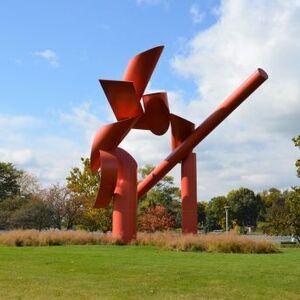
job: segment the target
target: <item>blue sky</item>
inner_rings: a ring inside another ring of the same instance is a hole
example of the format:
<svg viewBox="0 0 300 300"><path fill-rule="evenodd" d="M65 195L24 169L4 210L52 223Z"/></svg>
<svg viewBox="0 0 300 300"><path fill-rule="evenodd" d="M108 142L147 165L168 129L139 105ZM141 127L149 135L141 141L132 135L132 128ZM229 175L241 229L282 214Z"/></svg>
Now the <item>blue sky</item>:
<svg viewBox="0 0 300 300"><path fill-rule="evenodd" d="M171 110L198 124L236 87L258 67L264 67L271 77L264 87L259 91L197 148L198 160L198 187L199 199L208 199L219 194L226 194L230 189L246 186L257 191L274 186L285 188L299 183L295 173L294 162L298 155L290 139L299 133L300 103L299 78L300 74L299 51L300 9L298 1L250 1L245 0L211 1L140 0L114 1L12 1L0 3L0 37L1 41L0 58L0 160L10 161L34 174L46 185L57 182L63 182L71 167L79 164L79 157L88 155L92 137L98 127L114 120L98 81L99 78L120 79L129 59L137 53L160 44L165 45L165 49L148 87L151 90L164 90L168 92ZM123 146L135 156L140 165L147 163L156 164L169 153L169 135L159 139L141 131L130 135ZM179 180L178 168L172 174Z"/></svg>
<svg viewBox="0 0 300 300"><path fill-rule="evenodd" d="M136 53L163 43L166 47L159 68L159 74L153 77L153 85L160 86L165 89L176 89L181 88L187 91L193 92L192 83L187 80L184 82L170 70L169 61L176 52L180 51L183 41L193 36L196 31L206 27L216 20L216 16L212 14L213 8L217 6L217 2L209 1L199 1L198 6L199 11L207 11L205 21L200 23L194 23L191 17L190 10L195 1L131 1L7 1L1 4L0 18L1 38L1 68L6 71L1 73L1 98L6 99L1 106L2 113L24 113L47 116L50 111L56 108L66 109L70 106L88 99L96 100L102 94L96 79L101 78L120 78L129 58ZM42 52L50 49L57 57L42 58Z"/></svg>

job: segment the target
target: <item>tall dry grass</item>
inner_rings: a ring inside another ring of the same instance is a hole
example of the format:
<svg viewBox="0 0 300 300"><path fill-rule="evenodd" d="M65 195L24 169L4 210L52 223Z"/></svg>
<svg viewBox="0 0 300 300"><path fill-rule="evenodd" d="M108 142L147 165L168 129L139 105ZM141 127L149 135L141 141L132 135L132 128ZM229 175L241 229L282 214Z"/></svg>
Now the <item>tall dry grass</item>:
<svg viewBox="0 0 300 300"><path fill-rule="evenodd" d="M234 253L275 253L279 251L275 244L268 241L256 240L251 240L244 236L240 236L236 234L215 234L183 235L179 233L171 232L157 232L155 233L139 233L137 239L130 244L136 245L147 245L156 246L165 249L176 251L200 251L211 252ZM89 244L93 245L122 244L121 240L112 238L112 236L108 234L96 233L84 231L69 231L49 230L45 231L29 230L13 230L0 233L0 245L15 246L42 246L65 245L85 245Z"/></svg>
<svg viewBox="0 0 300 300"><path fill-rule="evenodd" d="M211 252L234 253L275 253L279 252L277 246L273 243L266 241L259 240L259 241L252 240L246 237L235 234L216 234L212 233L210 234L186 235L170 232L157 232L152 234L146 233L139 233L137 240L132 243L139 245L148 245L157 246L165 249L177 251L200 251Z"/></svg>
<svg viewBox="0 0 300 300"><path fill-rule="evenodd" d="M100 233L96 233L79 230L75 231L69 231L49 230L45 231L31 230L13 230L0 233L0 245L13 246L43 246L66 245L85 245L89 244L93 245L100 244L118 244L121 242L117 239L113 239L110 235Z"/></svg>

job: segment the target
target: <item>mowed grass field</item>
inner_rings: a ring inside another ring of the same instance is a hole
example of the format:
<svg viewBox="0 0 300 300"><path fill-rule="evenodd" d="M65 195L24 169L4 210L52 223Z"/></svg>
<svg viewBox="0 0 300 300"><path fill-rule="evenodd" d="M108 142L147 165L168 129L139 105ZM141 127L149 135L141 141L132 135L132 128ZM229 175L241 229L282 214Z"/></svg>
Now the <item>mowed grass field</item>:
<svg viewBox="0 0 300 300"><path fill-rule="evenodd" d="M234 254L175 252L163 250L147 246L106 246L62 246L40 247L0 247L0 299L244 299L300 299L300 249L284 249L278 254Z"/></svg>

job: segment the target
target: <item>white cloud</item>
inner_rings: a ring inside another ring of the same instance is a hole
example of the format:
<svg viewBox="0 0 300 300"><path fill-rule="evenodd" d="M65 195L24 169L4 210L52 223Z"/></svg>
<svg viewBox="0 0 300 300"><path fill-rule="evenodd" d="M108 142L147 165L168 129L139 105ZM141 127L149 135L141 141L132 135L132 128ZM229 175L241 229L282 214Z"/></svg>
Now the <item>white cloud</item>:
<svg viewBox="0 0 300 300"><path fill-rule="evenodd" d="M192 17L192 20L195 24L202 23L205 17L205 13L200 11L199 6L195 3L191 6L190 11L190 13Z"/></svg>
<svg viewBox="0 0 300 300"><path fill-rule="evenodd" d="M0 115L0 132L5 129L5 130L18 127L17 128L21 127L34 125L38 123L38 120L35 118L31 116L23 115L18 115L14 116L8 115Z"/></svg>
<svg viewBox="0 0 300 300"><path fill-rule="evenodd" d="M300 48L300 1L242 1L226 0L218 9L219 21L206 30L198 33L187 43L187 47L172 59L172 66L180 76L185 76L194 81L199 95L193 99L184 99L184 93L176 91L167 91L171 111L198 124L203 121L222 100L258 67L262 67L269 73L270 79L197 147L198 169L198 199L209 199L214 196L226 193L232 189L245 186L258 191L274 186L284 188L298 184L294 164L298 154L290 138L299 133L300 107L300 62L299 58ZM63 180L72 166L79 165L80 156L89 154L92 137L100 126L115 121L108 104L96 109L89 103L85 103L67 112L60 112L55 121L63 122L64 129L70 125L75 131L74 137L58 132L53 136L41 134L33 137L26 131L41 121L29 116L0 116L0 155L35 173L46 183ZM146 131L133 130L120 145L137 159L139 166L147 163L156 164L163 160L170 152L170 138L169 133L159 138ZM179 183L179 167L172 171ZM139 0L140 5L146 1Z"/></svg>
<svg viewBox="0 0 300 300"><path fill-rule="evenodd" d="M198 156L198 183L205 187L205 191L199 197L203 195L207 198L217 194L223 194L231 189L244 185L256 190L274 186L285 188L298 183L295 173L294 163L297 156L297 151L290 139L300 132L299 124L300 116L300 89L299 85L300 71L300 62L299 58L300 46L300 1L238 1L230 0L222 2L219 10L220 14L218 22L206 30L198 33L189 41L185 54L175 56L171 64L179 74L194 80L198 90L198 97L186 104L185 114L191 120L199 123L234 89L258 67L264 68L269 74L269 80L244 103L197 148Z"/></svg>
<svg viewBox="0 0 300 300"><path fill-rule="evenodd" d="M56 68L60 66L59 62L59 58L58 55L52 50L50 49L46 49L42 51L38 51L34 53L34 55L40 57L45 60L52 66Z"/></svg>
<svg viewBox="0 0 300 300"><path fill-rule="evenodd" d="M90 144L86 141L84 128L82 128L82 135L78 134L75 138L70 134L66 134L65 125L63 123L63 130L51 133L51 121L59 123L60 115L55 115L53 120L42 120L32 116L12 115L0 115L0 161L13 162L17 168L23 169L37 176L41 183L45 185L58 182L63 182L68 174L71 168L80 164L80 156L88 156ZM92 120L87 118L86 121Z"/></svg>
<svg viewBox="0 0 300 300"><path fill-rule="evenodd" d="M30 149L26 149L26 148L18 150L12 149L5 149L0 148L0 156L2 161L13 162L16 164L21 165L25 165L31 162L32 158L32 152Z"/></svg>
<svg viewBox="0 0 300 300"><path fill-rule="evenodd" d="M78 106L73 107L70 112L59 112L60 117L60 121L70 124L76 128L84 134L86 141L90 142L92 138L96 132L103 123L101 120L100 115L92 112L91 103L87 101Z"/></svg>
<svg viewBox="0 0 300 300"><path fill-rule="evenodd" d="M58 182L64 182L72 167L80 165L80 157L85 155L85 148L81 138L79 137L75 139L51 135L38 137L32 150L34 159L33 163L27 167L28 170L37 176L42 183L47 185Z"/></svg>
<svg viewBox="0 0 300 300"><path fill-rule="evenodd" d="M170 0L136 0L136 4L141 6L142 5L148 5L152 6L159 5L163 5L164 9L167 10L170 8Z"/></svg>

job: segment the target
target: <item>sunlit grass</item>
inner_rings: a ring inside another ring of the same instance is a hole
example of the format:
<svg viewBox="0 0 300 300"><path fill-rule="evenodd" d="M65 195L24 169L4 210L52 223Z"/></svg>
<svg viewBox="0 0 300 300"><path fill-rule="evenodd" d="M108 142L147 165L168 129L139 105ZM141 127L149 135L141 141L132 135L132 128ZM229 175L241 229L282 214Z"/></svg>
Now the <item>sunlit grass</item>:
<svg viewBox="0 0 300 300"><path fill-rule="evenodd" d="M91 246L13 247L0 246L0 299L129 299L265 299L300 299L300 287L299 283L300 273L300 249L283 249L283 253L275 254L236 254L193 252L182 252L162 250L156 247L140 246L91 245Z"/></svg>

